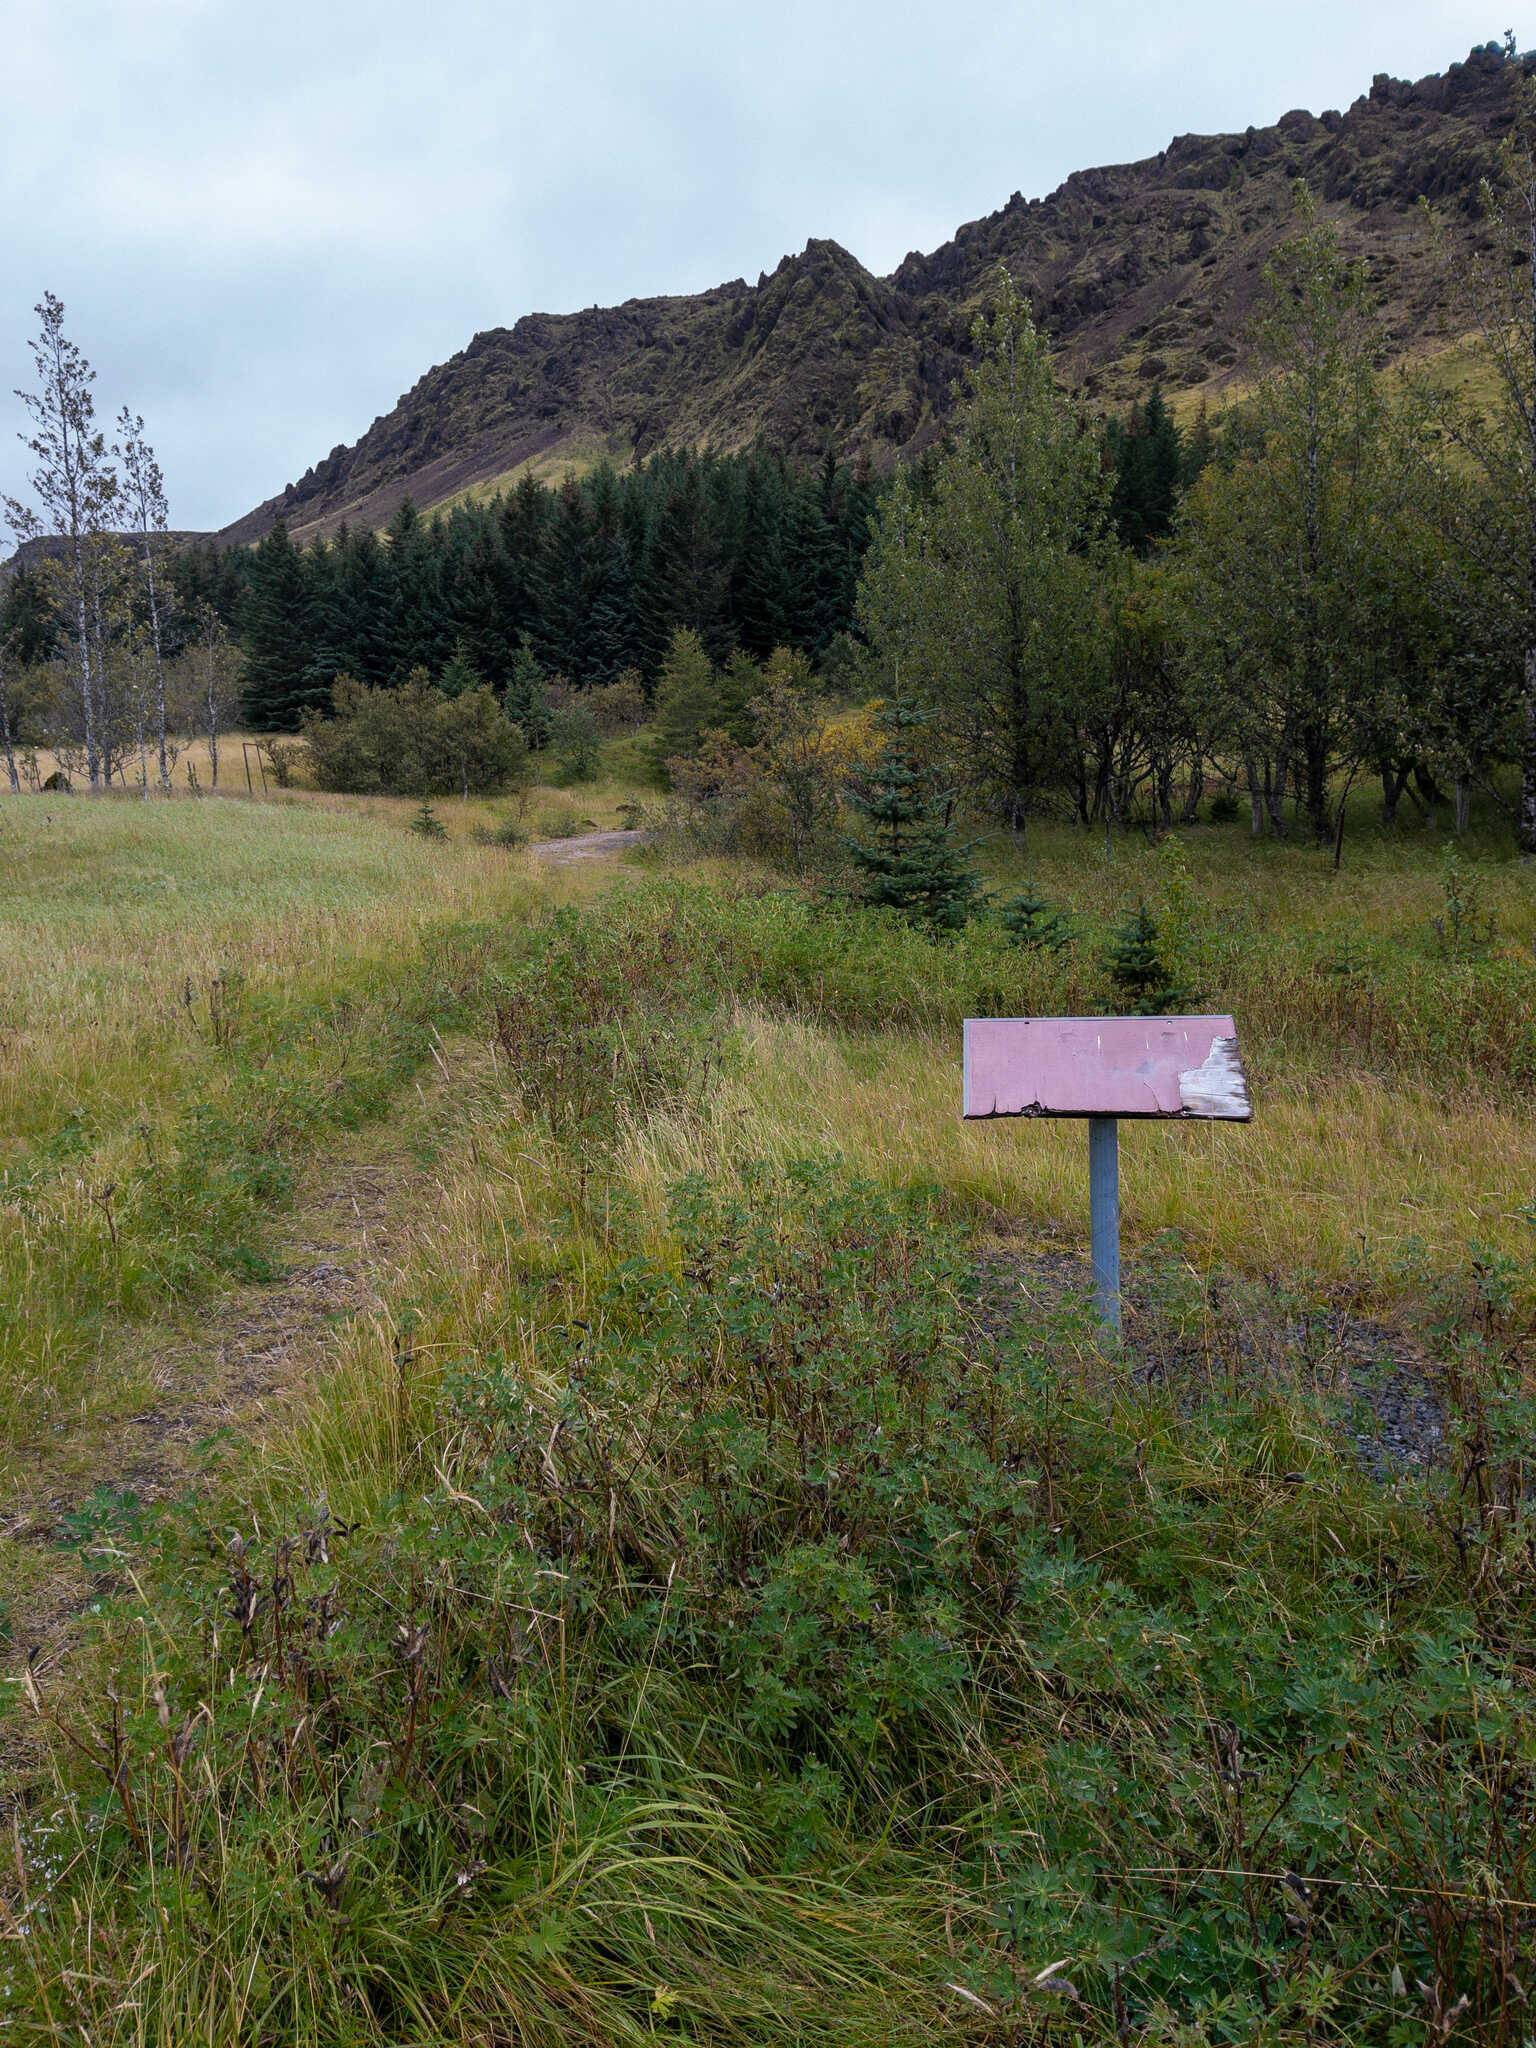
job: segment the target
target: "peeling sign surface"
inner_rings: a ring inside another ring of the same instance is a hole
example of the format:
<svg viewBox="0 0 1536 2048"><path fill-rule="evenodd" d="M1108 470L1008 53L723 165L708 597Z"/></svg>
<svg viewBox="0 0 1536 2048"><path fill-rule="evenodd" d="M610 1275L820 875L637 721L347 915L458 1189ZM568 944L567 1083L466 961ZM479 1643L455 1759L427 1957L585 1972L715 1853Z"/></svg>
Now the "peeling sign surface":
<svg viewBox="0 0 1536 2048"><path fill-rule="evenodd" d="M970 1019L964 1025L965 1084L963 1116L970 1118L1024 1116L1193 1118L1248 1121L1252 1113L1234 1022L1230 1016L1169 1017Z"/></svg>

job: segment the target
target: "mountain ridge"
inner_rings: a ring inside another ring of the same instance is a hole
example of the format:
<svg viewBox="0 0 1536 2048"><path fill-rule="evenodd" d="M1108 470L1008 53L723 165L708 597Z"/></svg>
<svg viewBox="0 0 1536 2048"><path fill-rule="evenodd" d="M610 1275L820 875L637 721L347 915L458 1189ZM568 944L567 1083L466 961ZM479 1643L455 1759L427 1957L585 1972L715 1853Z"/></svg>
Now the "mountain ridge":
<svg viewBox="0 0 1536 2048"><path fill-rule="evenodd" d="M1220 136L1180 135L1154 157L1074 172L1044 199L1017 194L928 254L911 251L888 277L877 276L834 241L814 237L751 285L740 277L695 294L641 298L566 314L533 313L482 334L417 381L388 414L218 535L226 543L252 542L282 518L301 541L350 523L382 527L406 495L424 509L511 483L522 470L554 475L607 458L623 464L665 447L734 449L759 441L800 459L832 453L885 468L939 432L989 271L1006 261L1060 355L1066 376L1094 402L1120 406L1158 383L1189 405L1224 402L1243 372L1243 334L1267 255L1291 223L1294 181L1305 178L1352 250L1367 258L1386 316L1388 357L1424 347L1435 334L1439 281L1416 205L1425 196L1473 235L1477 193L1511 120L1513 80L1536 66L1491 44L1413 84L1381 74L1347 110L1290 111L1271 126Z"/></svg>

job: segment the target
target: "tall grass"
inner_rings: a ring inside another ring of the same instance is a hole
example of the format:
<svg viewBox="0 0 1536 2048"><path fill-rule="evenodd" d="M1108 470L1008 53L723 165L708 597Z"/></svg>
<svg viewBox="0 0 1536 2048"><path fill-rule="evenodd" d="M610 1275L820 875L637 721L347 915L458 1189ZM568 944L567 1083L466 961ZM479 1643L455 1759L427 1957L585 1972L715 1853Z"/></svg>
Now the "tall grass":
<svg viewBox="0 0 1536 2048"><path fill-rule="evenodd" d="M192 1176L174 1202L125 1154L115 1240L97 1203L60 1222L57 1244L91 1239L102 1286L206 1209L211 1267L281 1193L241 1177L295 1164L336 1121L385 1113L436 1031L454 1048L429 1214L401 1246L378 1313L339 1330L323 1386L300 1426L207 1492L85 1546L121 1589L91 1662L14 1688L50 1746L50 1780L23 1821L0 1924L1 2007L17 2040L382 2042L717 2040L1518 2043L1532 1975L1529 1410L1528 966L1442 962L1418 927L1435 902L1432 866L1391 884L1339 922L1226 925L1212 876L1192 945L1213 1004L1236 1006L1260 1097L1251 1129L1127 1132L1127 1213L1168 1303L1194 1271L1178 1376L1159 1380L1155 1308L1122 1358L1077 1310L989 1289L980 1251L1074 1242L1082 1164L1070 1129L958 1125L957 1020L969 1012L1089 1008L1105 998L1096 940L1131 887L1168 890L1157 856L1074 898L1085 936L1068 962L1032 961L983 927L949 943L778 891L653 881L548 910L495 855L419 846L391 828L429 906L359 896L361 944L294 988L253 973L218 1029L204 1011L168 1158ZM1364 1478L1304 1339L1314 1287L1378 1307L1417 1302L1449 1420L1444 1467L1380 1486ZM1263 1358L1197 1283L1208 1268L1243 1269L1275 1305ZM1337 1006L1339 933L1393 1022L1355 1043ZM1476 1041L1445 1074L1448 1009Z"/></svg>

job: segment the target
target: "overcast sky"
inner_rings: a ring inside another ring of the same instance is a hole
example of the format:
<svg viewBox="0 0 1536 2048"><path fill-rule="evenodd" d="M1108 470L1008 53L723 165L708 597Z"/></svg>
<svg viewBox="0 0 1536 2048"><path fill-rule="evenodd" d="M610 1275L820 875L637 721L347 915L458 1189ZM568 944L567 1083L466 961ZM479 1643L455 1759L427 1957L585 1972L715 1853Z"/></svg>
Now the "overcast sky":
<svg viewBox="0 0 1536 2048"><path fill-rule="evenodd" d="M23 417L9 387L29 384L33 305L48 288L66 301L68 329L96 367L99 414L133 404L161 455L177 526L220 527L364 429L421 375L483 330L521 316L754 277L812 236L831 236L880 273L1020 191L1043 196L1074 169L1151 155L1177 133L1228 131L1350 103L1380 70L1414 79L1513 27L1525 48L1530 19L1449 0L1107 0L1092 8L1042 0L964 8L901 0L647 0L501 0L261 0L0 0L0 493L24 491Z"/></svg>

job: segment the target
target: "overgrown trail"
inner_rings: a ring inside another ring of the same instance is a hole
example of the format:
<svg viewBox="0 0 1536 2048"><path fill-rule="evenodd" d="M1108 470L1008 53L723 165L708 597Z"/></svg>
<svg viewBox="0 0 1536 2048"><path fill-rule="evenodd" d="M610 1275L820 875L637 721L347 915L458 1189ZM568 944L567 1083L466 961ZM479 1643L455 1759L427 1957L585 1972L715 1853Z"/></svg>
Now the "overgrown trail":
<svg viewBox="0 0 1536 2048"><path fill-rule="evenodd" d="M0 1528L0 1580L11 1597L3 1669L10 1674L29 1659L42 1671L67 1658L75 1622L118 1576L77 1540L97 1525L110 1540L114 1499L141 1507L192 1488L222 1452L250 1461L294 1420L332 1364L341 1325L374 1309L410 1216L430 1182L393 1122L368 1126L309 1169L272 1245L273 1281L231 1285L172 1322L114 1324L103 1335L98 1371L149 1391L149 1398L106 1426L38 1458L28 1481L13 1489Z"/></svg>

